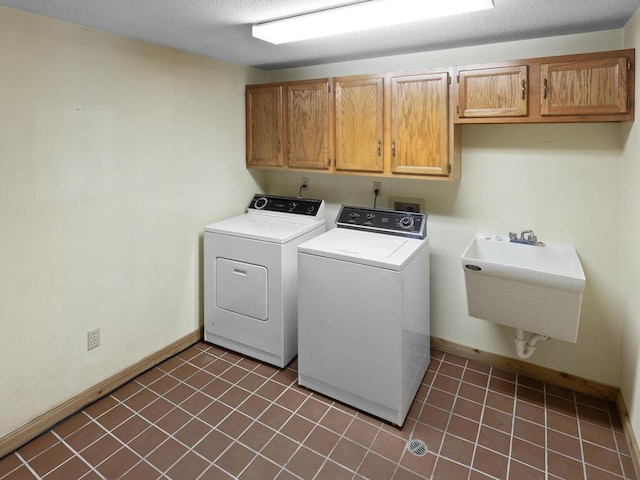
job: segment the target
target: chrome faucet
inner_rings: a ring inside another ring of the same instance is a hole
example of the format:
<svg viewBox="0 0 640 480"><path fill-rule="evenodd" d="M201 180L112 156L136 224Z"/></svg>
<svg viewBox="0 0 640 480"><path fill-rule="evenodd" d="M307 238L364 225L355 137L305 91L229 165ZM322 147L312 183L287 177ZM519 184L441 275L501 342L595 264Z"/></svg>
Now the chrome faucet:
<svg viewBox="0 0 640 480"><path fill-rule="evenodd" d="M537 237L532 230L526 230L522 231L519 238L518 237L517 233L511 232L509 234L509 238L510 242L531 245L538 245Z"/></svg>

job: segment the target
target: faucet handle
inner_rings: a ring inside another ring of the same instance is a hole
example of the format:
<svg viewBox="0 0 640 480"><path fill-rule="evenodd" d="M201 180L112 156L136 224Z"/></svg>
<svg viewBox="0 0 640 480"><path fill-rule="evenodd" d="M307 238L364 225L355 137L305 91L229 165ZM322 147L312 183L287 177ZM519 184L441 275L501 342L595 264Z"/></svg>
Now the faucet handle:
<svg viewBox="0 0 640 480"><path fill-rule="evenodd" d="M511 232L509 232L509 237L510 241L516 240L518 238L517 233Z"/></svg>
<svg viewBox="0 0 640 480"><path fill-rule="evenodd" d="M527 243L532 244L536 244L537 241L537 237L532 230L526 230L528 231L523 231L521 234L521 239L526 241Z"/></svg>

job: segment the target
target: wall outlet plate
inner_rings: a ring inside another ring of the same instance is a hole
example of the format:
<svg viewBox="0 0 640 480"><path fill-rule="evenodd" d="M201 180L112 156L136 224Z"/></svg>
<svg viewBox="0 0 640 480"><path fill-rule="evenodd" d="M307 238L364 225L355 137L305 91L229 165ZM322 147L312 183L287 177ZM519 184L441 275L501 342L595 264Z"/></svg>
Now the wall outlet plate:
<svg viewBox="0 0 640 480"><path fill-rule="evenodd" d="M100 346L100 329L98 328L94 329L87 332L87 349L88 351L96 348Z"/></svg>

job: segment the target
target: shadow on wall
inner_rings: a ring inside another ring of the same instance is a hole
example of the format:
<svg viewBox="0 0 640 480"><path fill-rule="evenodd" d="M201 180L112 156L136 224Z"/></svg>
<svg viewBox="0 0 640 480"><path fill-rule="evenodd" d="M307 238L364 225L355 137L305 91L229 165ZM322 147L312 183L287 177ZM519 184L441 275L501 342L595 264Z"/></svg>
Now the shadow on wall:
<svg viewBox="0 0 640 480"><path fill-rule="evenodd" d="M463 208L458 201L460 185L472 180L465 178L465 171L473 171L475 157L502 157L507 154L517 162L520 155L529 158L538 151L541 158L569 156L575 156L577 152L586 151L591 156L614 149L621 151L630 131L616 123L598 124L486 125L464 125L462 131L462 177L454 182L418 179L374 177L334 174L282 171L266 171L266 191L271 194L298 196L302 176L310 178L310 189L302 193L309 198L322 198L329 204L349 204L373 207L373 181L381 182L382 188L376 206L383 208L393 208L389 203L389 197L417 198L424 200L426 210L429 214L453 217L458 216ZM501 182L501 171L485 172L493 182ZM615 140L602 142L603 138Z"/></svg>
<svg viewBox="0 0 640 480"><path fill-rule="evenodd" d="M626 123L571 123L549 124L510 124L488 125L465 125L462 130L462 148L463 156L462 165L464 170L464 150L469 148L480 149L489 149L497 152L501 150L516 151L541 151L542 154L567 152L571 154L585 150L596 152L611 150L611 144L599 140L603 138L619 138L618 149L622 150L624 143L629 135L629 129L625 127Z"/></svg>
<svg viewBox="0 0 640 480"><path fill-rule="evenodd" d="M303 172L279 171L277 172L268 172L267 193L275 195L298 196L302 177L309 177L309 189L302 192L304 197L323 199L327 205L327 212L329 223L333 221L339 207L344 204L373 207L374 201L373 182L381 182L381 191L375 205L380 208L393 208L389 201L389 197L400 198L416 198L424 201L426 212L433 215L454 216L459 181L449 182L418 179L374 177Z"/></svg>

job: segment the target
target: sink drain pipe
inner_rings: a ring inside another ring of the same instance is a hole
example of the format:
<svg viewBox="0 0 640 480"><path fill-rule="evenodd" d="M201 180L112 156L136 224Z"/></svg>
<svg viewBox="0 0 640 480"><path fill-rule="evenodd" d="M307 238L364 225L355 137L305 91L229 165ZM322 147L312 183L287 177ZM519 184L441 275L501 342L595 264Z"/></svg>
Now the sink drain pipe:
<svg viewBox="0 0 640 480"><path fill-rule="evenodd" d="M524 330L522 329L516 329L516 334L514 338L516 350L516 352L519 358L528 358L532 356L536 349L536 343L539 341L547 341L550 337L545 335L537 334L533 334L527 339L525 339Z"/></svg>

